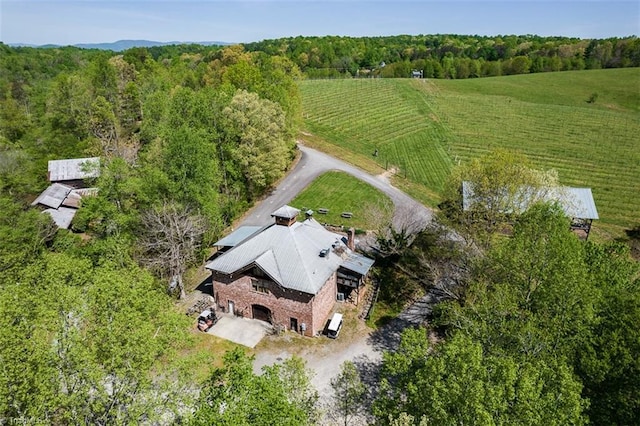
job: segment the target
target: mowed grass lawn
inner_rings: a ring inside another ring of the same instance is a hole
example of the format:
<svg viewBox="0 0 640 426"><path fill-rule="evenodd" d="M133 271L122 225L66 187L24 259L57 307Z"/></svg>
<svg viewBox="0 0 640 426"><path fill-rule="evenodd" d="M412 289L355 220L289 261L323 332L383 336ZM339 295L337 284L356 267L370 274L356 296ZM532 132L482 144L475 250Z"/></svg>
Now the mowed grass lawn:
<svg viewBox="0 0 640 426"><path fill-rule="evenodd" d="M373 229L376 225L371 217L374 212L384 212L384 217L378 218L388 223L391 219L392 203L387 196L371 186L343 172L327 172L316 179L295 198L289 205L305 211L310 209L314 211L314 218L321 223L349 227L364 230ZM350 212L354 215L350 218L340 217L343 212ZM327 214L319 214L317 210L323 208L329 210Z"/></svg>
<svg viewBox="0 0 640 426"><path fill-rule="evenodd" d="M541 169L557 169L563 185L591 187L601 219L595 223L594 232L604 238L621 236L624 230L640 225L640 68L548 73L465 80L317 80L301 82L305 122L308 131L353 154L352 162L371 161L374 150L379 149L379 155L373 159L384 167L388 161L399 168L398 176L414 184L412 195L433 204L454 164L462 163L496 148L503 148L523 152ZM593 104L586 101L595 93L597 97Z"/></svg>

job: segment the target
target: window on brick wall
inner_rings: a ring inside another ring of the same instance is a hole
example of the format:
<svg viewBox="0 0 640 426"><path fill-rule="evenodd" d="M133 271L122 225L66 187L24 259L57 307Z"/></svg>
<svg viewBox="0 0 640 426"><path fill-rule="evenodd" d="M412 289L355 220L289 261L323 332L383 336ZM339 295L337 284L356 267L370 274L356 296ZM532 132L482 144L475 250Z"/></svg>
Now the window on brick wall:
<svg viewBox="0 0 640 426"><path fill-rule="evenodd" d="M269 289L266 283L262 281L256 280L252 280L252 287L254 291L264 293L269 293Z"/></svg>

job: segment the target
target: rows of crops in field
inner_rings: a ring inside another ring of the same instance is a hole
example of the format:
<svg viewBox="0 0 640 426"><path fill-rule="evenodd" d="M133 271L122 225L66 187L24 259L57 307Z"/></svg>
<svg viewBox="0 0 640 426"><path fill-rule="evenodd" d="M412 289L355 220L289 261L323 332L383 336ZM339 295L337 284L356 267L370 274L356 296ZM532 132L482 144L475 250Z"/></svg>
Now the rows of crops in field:
<svg viewBox="0 0 640 426"><path fill-rule="evenodd" d="M446 153L447 134L435 117L427 94L418 91L401 80L384 79L326 80L305 81L301 85L303 97L305 122L309 130L340 146L358 154L370 157L386 168L395 168L402 175L435 190L440 189L449 173L451 165L450 157Z"/></svg>
<svg viewBox="0 0 640 426"><path fill-rule="evenodd" d="M461 163L495 149L504 148L524 152L540 169L557 169L562 185L591 187L601 219L595 227L618 236L623 229L638 225L640 221L640 69L609 70L555 73L454 81L436 80L425 81L405 80L358 80L308 81L301 84L306 125L310 131L354 153L370 155L375 149L379 149L378 161L392 163L399 168L402 176L437 192L446 178L452 164ZM594 103L586 102L593 92L599 95Z"/></svg>
<svg viewBox="0 0 640 426"><path fill-rule="evenodd" d="M574 106L566 105L572 101L564 99L565 105L531 102L510 97L446 90L446 83L435 92L433 103L439 117L454 136L451 142L451 154L454 160L465 161L496 148L504 148L523 152L540 168L557 170L562 184L570 186L591 187L601 218L601 223L626 228L636 225L640 220L640 115L632 110L615 107L604 108L589 104L584 100Z"/></svg>

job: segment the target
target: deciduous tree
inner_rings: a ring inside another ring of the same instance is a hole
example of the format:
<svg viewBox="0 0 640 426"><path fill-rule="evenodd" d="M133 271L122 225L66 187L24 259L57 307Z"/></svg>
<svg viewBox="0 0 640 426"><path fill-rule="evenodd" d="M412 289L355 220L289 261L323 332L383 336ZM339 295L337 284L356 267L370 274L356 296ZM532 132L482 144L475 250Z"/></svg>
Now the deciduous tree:
<svg viewBox="0 0 640 426"><path fill-rule="evenodd" d="M315 409L308 404L315 399L308 400L302 396L315 395L309 388L307 374L299 362L283 366L277 365L263 368L262 376L254 374L252 363L253 359L247 356L238 348L225 354L223 367L214 369L202 392L194 414L189 423L193 425L222 425L235 426L260 424L289 425L294 426L311 424L315 419Z"/></svg>
<svg viewBox="0 0 640 426"><path fill-rule="evenodd" d="M183 275L189 265L196 259L196 255L200 247L205 228L205 223L201 217L193 213L188 209L174 202L166 202L159 207L148 210L143 213L141 221L142 229L138 244L141 250L141 259L143 263L169 280L169 291L177 290L180 300L186 295L183 283Z"/></svg>
<svg viewBox="0 0 640 426"><path fill-rule="evenodd" d="M628 247L620 243L599 244L589 243L586 256L588 268L593 275L595 284L604 295L597 307L597 321L590 339L581 347L577 364L577 371L584 383L585 389L584 394L591 402L588 412L591 420L594 424L636 424L640 422L640 332L636 326L640 321L640 265L630 258Z"/></svg>
<svg viewBox="0 0 640 426"><path fill-rule="evenodd" d="M178 407L188 403L193 386L182 381L172 360L175 350L183 347L186 336L183 331L188 319L172 310L169 298L162 294L152 276L129 263L125 270L107 261L94 267L89 259L58 253L49 253L17 273L0 290L0 420L11 422L62 424L115 424L153 422L178 416Z"/></svg>
<svg viewBox="0 0 640 426"><path fill-rule="evenodd" d="M331 386L334 392L332 399L330 414L346 426L350 423L352 419L363 413L365 400L366 388L360 379L360 375L354 363L350 361L346 361L341 365L339 374L331 380Z"/></svg>
<svg viewBox="0 0 640 426"><path fill-rule="evenodd" d="M230 155L241 167L251 194L255 195L267 188L283 175L291 159L292 141L286 137L285 117L279 105L267 100L261 99L255 94L244 91L238 91L223 112L227 125L226 137L228 142L227 147Z"/></svg>
<svg viewBox="0 0 640 426"><path fill-rule="evenodd" d="M584 423L583 410L586 402L580 398L581 384L572 376L570 368L560 363L549 363L543 362L519 363L508 356L495 357L485 354L481 346L459 333L432 348L429 344L424 329L408 329L403 332L400 348L394 352L384 353L380 396L374 404L374 413L381 424L394 424L394 419L404 415L431 425L470 424L498 424L559 425Z"/></svg>
<svg viewBox="0 0 640 426"><path fill-rule="evenodd" d="M499 230L511 219L539 200L543 200L546 194L553 188L558 186L557 175L554 171L542 172L533 168L525 156L512 152L498 150L460 166L453 170L445 189L445 200L440 206L449 223L455 225L460 232L470 236L487 247L494 233ZM467 206L464 205L463 182L466 182Z"/></svg>

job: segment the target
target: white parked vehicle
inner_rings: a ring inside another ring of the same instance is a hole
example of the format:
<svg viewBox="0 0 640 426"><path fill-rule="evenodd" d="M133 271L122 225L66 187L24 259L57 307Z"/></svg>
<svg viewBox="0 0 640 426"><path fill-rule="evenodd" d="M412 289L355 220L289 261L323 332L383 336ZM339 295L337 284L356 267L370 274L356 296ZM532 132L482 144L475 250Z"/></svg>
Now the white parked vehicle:
<svg viewBox="0 0 640 426"><path fill-rule="evenodd" d="M339 334L343 324L343 315L339 313L335 313L332 318L329 324L327 333L328 337L333 339L337 338Z"/></svg>

